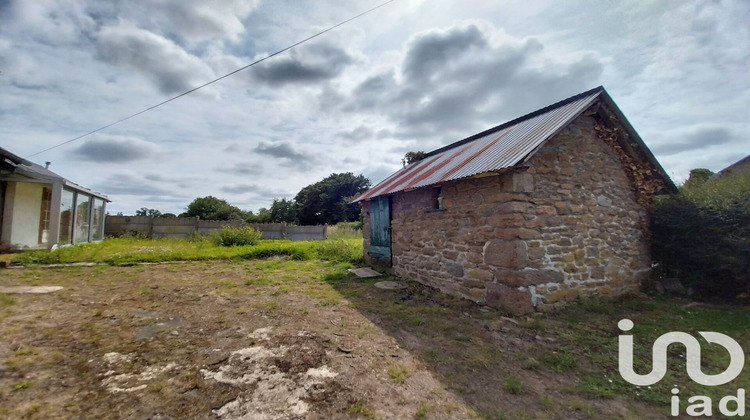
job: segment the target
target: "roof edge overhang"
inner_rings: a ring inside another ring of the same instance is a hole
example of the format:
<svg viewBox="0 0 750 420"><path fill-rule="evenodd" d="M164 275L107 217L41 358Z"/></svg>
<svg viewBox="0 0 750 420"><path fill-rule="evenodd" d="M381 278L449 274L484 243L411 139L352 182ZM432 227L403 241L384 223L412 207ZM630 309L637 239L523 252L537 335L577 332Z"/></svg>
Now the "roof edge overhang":
<svg viewBox="0 0 750 420"><path fill-rule="evenodd" d="M112 202L106 195L94 191L64 179L63 178L62 183L64 188L77 191L77 192L81 192L89 195L94 196L108 202Z"/></svg>
<svg viewBox="0 0 750 420"><path fill-rule="evenodd" d="M665 188L670 192L677 192L678 190L675 184L655 157L643 140L611 97L603 88L603 93L600 97L606 107L612 112L622 125L629 136L636 144L639 150L646 159L649 164L654 168L664 181Z"/></svg>
<svg viewBox="0 0 750 420"><path fill-rule="evenodd" d="M3 148L0 148L0 157L7 164L11 176L15 175L27 178L25 179L18 179L5 176L2 180L18 182L43 183L60 183L65 188L88 194L109 202L112 202L106 195L99 193L67 180L53 172L16 155ZM40 170L33 170L36 166Z"/></svg>
<svg viewBox="0 0 750 420"><path fill-rule="evenodd" d="M42 174L32 170L27 170L26 167L31 165L22 164L15 167L14 173L30 178L52 182L63 182L64 178L57 176Z"/></svg>
<svg viewBox="0 0 750 420"><path fill-rule="evenodd" d="M63 188L80 192L111 202L108 196L81 186L77 184L60 177L56 177L48 176L34 172L24 171L20 166L8 176L0 176L0 181L27 183L42 184L61 184Z"/></svg>
<svg viewBox="0 0 750 420"><path fill-rule="evenodd" d="M25 159L12 153L4 148L0 148L0 155L3 159L8 161L15 165L20 165L24 164L30 166L32 163Z"/></svg>

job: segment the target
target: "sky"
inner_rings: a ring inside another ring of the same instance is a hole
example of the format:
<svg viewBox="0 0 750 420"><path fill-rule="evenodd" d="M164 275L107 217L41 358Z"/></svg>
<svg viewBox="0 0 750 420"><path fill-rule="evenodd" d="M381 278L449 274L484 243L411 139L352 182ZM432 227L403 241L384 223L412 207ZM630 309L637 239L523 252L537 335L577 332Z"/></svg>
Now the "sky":
<svg viewBox="0 0 750 420"><path fill-rule="evenodd" d="M750 153L750 2L736 1L554 1L398 0L288 51L135 118L41 154L31 155L140 111L242 67L382 3L378 1L310 0L144 0L139 2L88 0L1 0L0 5L0 146L41 165L51 161L50 169L69 180L109 196L108 212L130 214L142 207L180 214L195 197L213 195L247 211L269 206L274 198L293 198L300 189L333 173L363 174L376 183L400 168L403 155L409 151L430 151L602 84L673 180L683 182L692 168L722 169Z"/></svg>

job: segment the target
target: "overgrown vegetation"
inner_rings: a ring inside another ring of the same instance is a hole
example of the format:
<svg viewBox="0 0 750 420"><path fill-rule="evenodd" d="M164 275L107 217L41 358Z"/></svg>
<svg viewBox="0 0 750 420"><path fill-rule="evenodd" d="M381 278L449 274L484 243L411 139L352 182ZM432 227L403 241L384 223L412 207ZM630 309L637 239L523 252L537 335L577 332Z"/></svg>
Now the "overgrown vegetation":
<svg viewBox="0 0 750 420"><path fill-rule="evenodd" d="M422 160L426 157L426 153L423 151L419 151L413 152L411 151L406 153L402 161L403 166L407 166L408 165Z"/></svg>
<svg viewBox="0 0 750 420"><path fill-rule="evenodd" d="M693 170L689 180L682 186L677 194L663 198L656 203L651 219L653 260L659 264L654 272L655 279L676 278L699 298L731 301L750 292L750 221L750 171L720 178L711 177L702 170Z"/></svg>
<svg viewBox="0 0 750 420"><path fill-rule="evenodd" d="M179 239L147 239L135 237L111 238L99 243L86 243L58 249L54 251L32 251L15 255L11 261L15 264L25 265L46 264L62 264L88 262L115 265L129 265L146 262L193 261L217 259L226 260L268 258L274 256L285 256L298 260L322 260L354 264L361 264L363 260L362 239L347 239L310 241L262 240L253 245L221 246L213 237L197 236L189 240ZM228 237L238 236L235 232Z"/></svg>
<svg viewBox="0 0 750 420"><path fill-rule="evenodd" d="M234 227L228 226L223 226L214 236L213 238L216 244L220 246L248 246L255 245L261 240L261 232L251 227L247 226Z"/></svg>
<svg viewBox="0 0 750 420"><path fill-rule="evenodd" d="M327 235L328 239L362 239L362 222L341 222L335 225L327 227Z"/></svg>

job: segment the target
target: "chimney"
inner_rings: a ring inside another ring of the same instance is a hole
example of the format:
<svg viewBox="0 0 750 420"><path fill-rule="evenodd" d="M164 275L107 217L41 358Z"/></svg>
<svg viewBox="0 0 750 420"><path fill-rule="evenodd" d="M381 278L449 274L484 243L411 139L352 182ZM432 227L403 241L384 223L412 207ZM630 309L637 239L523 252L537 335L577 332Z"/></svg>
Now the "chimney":
<svg viewBox="0 0 750 420"><path fill-rule="evenodd" d="M49 167L51 164L51 162L47 161L45 163L45 169L49 169Z"/></svg>

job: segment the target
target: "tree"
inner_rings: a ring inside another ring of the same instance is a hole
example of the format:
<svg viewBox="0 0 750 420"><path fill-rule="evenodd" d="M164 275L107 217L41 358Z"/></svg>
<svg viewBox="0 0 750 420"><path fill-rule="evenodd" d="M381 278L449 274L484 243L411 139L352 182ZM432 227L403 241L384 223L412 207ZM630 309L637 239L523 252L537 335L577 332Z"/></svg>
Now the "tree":
<svg viewBox="0 0 750 420"><path fill-rule="evenodd" d="M702 168L697 168L690 171L689 179L684 183L683 188L689 189L697 187L703 184L711 178L714 173L708 169Z"/></svg>
<svg viewBox="0 0 750 420"><path fill-rule="evenodd" d="M135 214L137 216L145 216L160 217L163 215L162 214L159 210L142 207L142 208L136 211Z"/></svg>
<svg viewBox="0 0 750 420"><path fill-rule="evenodd" d="M407 152L402 160L402 164L405 166L410 164L416 162L423 160L426 156L426 154L424 151L410 152Z"/></svg>
<svg viewBox="0 0 750 420"><path fill-rule="evenodd" d="M197 198L186 207L186 212L181 214L182 217L193 217L197 216L203 220L244 220L246 216L245 212L238 208L229 204L226 200L221 199L211 196Z"/></svg>
<svg viewBox="0 0 750 420"><path fill-rule="evenodd" d="M263 207L259 209L258 214L252 214L252 212L249 212L249 216L246 218L246 222L251 223L271 223L271 213L267 208Z"/></svg>
<svg viewBox="0 0 750 420"><path fill-rule="evenodd" d="M316 183L304 187L296 196L294 200L296 203L298 220L301 225L332 224L344 221L357 221L359 217L361 207L357 204L349 205L347 201L356 195L365 191L371 186L371 181L362 175L355 176L352 172L337 174L333 174Z"/></svg>
<svg viewBox="0 0 750 420"><path fill-rule="evenodd" d="M298 211L296 203L292 200L287 200L283 198L280 200L274 199L269 212L271 222L276 223L280 223L284 222L298 224Z"/></svg>

